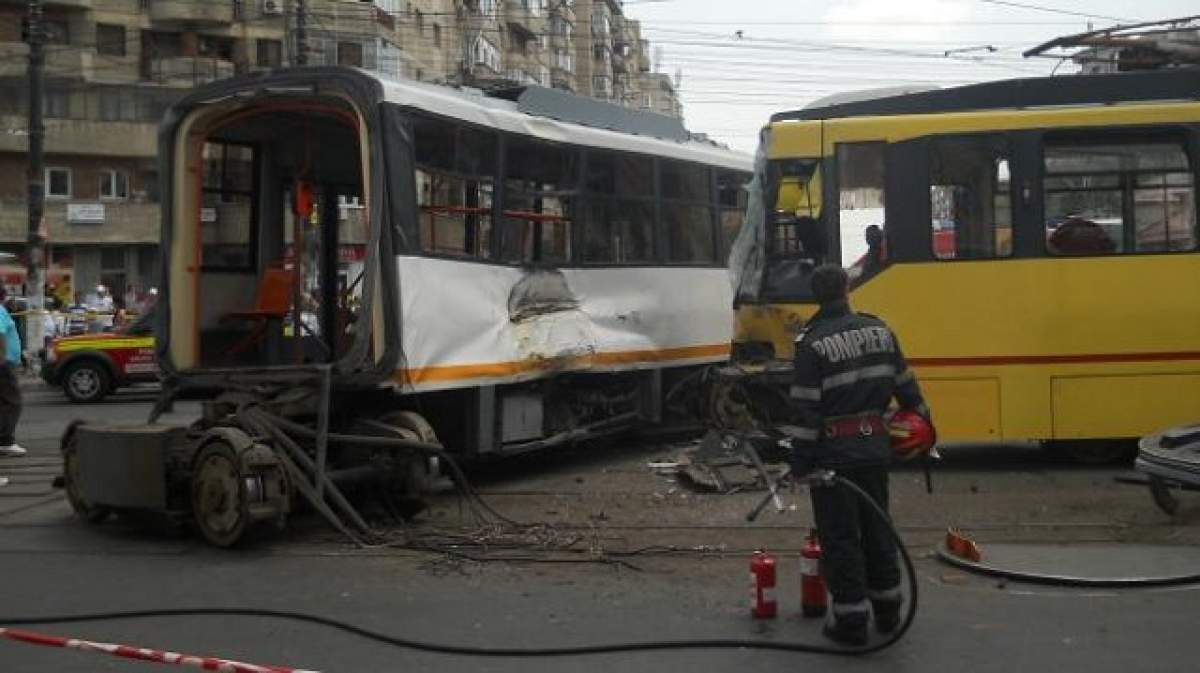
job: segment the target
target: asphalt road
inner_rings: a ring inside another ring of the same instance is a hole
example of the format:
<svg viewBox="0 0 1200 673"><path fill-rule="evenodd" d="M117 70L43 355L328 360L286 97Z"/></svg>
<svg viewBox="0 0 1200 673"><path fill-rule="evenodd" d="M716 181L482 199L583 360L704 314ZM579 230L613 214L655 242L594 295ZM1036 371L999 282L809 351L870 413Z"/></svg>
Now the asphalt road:
<svg viewBox="0 0 1200 673"><path fill-rule="evenodd" d="M742 518L759 493L726 496L694 494L647 470L647 461L670 456L676 447L616 443L612 446L532 457L472 472L489 503L515 519L546 522L546 531L578 538L593 553L573 555L571 563L511 562L475 562L403 549L353 549L308 515L289 530L237 551L215 550L185 534L168 534L120 520L92 527L77 521L49 481L59 470L56 439L72 417L136 422L145 418L154 393L123 393L104 405L80 406L67 403L54 391L30 387L18 438L32 450L26 458L0 460L0 472L14 479L0 494L0 617L194 606L255 607L316 613L409 638L470 645L539 646L656 639L740 638L821 643L818 623L798 618L797 548L810 520L804 499L788 494L796 510L747 525ZM814 669L916 671L940 670L1191 671L1200 649L1192 632L1200 616L1197 587L1130 590L1077 590L989 580L941 565L930 552L948 524L968 530L985 546L1006 541L1193 545L1200 540L1200 494L1184 494L1186 510L1171 521L1155 510L1145 489L1115 484L1112 478L1128 468L1084 468L1019 447L952 447L938 475L935 495L926 495L919 472L899 470L893 478L893 511L917 560L921 612L907 639L890 650L858 660L751 650L693 650L556 659L479 659L400 650L316 626L256 618L201 617L102 622L40 627L45 632L326 671L535 671L794 670ZM0 672L150 671L155 665L0 641ZM764 545L781 554L781 619L756 623L747 617L747 551ZM420 521L444 531L474 531L455 497L439 497ZM628 565L582 561L652 545L674 547L676 553L627 557ZM181 403L168 421L185 423L198 407Z"/></svg>

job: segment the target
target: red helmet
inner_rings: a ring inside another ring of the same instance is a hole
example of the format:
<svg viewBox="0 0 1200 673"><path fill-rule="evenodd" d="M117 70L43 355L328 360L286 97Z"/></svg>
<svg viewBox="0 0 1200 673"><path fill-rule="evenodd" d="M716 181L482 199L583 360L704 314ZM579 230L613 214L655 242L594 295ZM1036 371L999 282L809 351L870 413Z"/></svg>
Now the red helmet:
<svg viewBox="0 0 1200 673"><path fill-rule="evenodd" d="M888 422L888 427L891 440L891 446L896 458L902 460L907 460L929 452L934 446L936 442L936 431L931 422L913 410L899 410L891 416Z"/></svg>

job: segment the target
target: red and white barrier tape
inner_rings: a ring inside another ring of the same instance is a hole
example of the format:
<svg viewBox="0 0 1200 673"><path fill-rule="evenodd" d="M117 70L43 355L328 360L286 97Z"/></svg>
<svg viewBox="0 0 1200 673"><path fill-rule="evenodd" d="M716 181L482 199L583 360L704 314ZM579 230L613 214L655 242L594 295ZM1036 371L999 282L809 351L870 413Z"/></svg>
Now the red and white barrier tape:
<svg viewBox="0 0 1200 673"><path fill-rule="evenodd" d="M216 671L220 673L318 673L313 671L274 666L264 666L211 657L203 657L158 650L69 638L10 628L0 628L0 637L31 644L103 653L118 657L156 663L171 664L194 667L206 671Z"/></svg>

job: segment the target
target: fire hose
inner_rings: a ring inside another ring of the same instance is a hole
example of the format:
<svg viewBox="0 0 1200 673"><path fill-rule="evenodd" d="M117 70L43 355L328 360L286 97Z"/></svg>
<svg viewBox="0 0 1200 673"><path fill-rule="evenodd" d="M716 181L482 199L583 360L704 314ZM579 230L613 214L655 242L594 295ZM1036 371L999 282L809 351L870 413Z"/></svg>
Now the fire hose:
<svg viewBox="0 0 1200 673"><path fill-rule="evenodd" d="M820 471L805 478L821 487L834 483L847 487L865 502L870 510L883 520L899 552L905 571L908 589L906 613L899 627L886 639L867 646L854 648L795 642L781 642L752 639L733 639L657 640L603 643L556 647L495 647L456 645L396 636L325 616L301 612L253 608L203 607L84 613L69 615L32 615L0 616L0 625L64 624L85 622L205 616L270 618L311 624L332 629L371 641L395 647L448 655L500 658L562 657L648 651L699 649L748 649L848 656L861 656L881 651L897 643L910 628L916 615L918 600L918 582L912 558L886 512L865 492L854 483L829 471ZM420 442L373 437L371 442L379 446L394 442L408 449L420 448Z"/></svg>

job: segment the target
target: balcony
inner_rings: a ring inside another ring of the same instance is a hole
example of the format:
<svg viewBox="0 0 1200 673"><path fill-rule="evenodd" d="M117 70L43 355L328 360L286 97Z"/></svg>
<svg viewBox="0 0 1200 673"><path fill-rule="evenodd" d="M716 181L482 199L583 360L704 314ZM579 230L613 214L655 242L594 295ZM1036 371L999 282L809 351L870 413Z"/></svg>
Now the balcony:
<svg viewBox="0 0 1200 673"><path fill-rule="evenodd" d="M177 57L171 58L153 59L144 64L143 78L173 87L194 87L218 79L232 77L235 73L234 63L226 60L201 57Z"/></svg>
<svg viewBox="0 0 1200 673"><path fill-rule="evenodd" d="M220 25L234 23L234 3L230 0L152 0L149 9L149 15L152 22L183 22Z"/></svg>
<svg viewBox="0 0 1200 673"><path fill-rule="evenodd" d="M620 73L624 73L628 72L628 62L626 57L621 54L619 50L614 50L611 57L611 65L614 72Z"/></svg>
<svg viewBox="0 0 1200 673"><path fill-rule="evenodd" d="M49 240L55 245L84 243L121 244L134 243L155 244L161 242L159 210L158 203L80 201L47 201L45 212L49 233ZM2 200L0 204L0 242L24 242L28 236L27 206L25 200ZM67 206L72 203L102 204L104 223L77 224L67 222Z"/></svg>
<svg viewBox="0 0 1200 673"><path fill-rule="evenodd" d="M43 7L47 9L62 10L87 10L91 9L93 4L92 0L42 0ZM24 8L28 8L28 0L0 0L0 6L9 5L18 5Z"/></svg>
<svg viewBox="0 0 1200 673"><path fill-rule="evenodd" d="M53 154L69 154L114 157L157 157L157 124L149 122L126 122L71 119L47 119L44 124L46 132L45 140L47 152ZM0 133L0 152L26 153L28 146L26 118L22 115L0 115L0 128L14 130L8 133Z"/></svg>
<svg viewBox="0 0 1200 673"><path fill-rule="evenodd" d="M529 5L518 0L511 0L505 3L505 20L511 29L521 34L527 39L536 39L544 30L545 21L542 17L533 13Z"/></svg>

